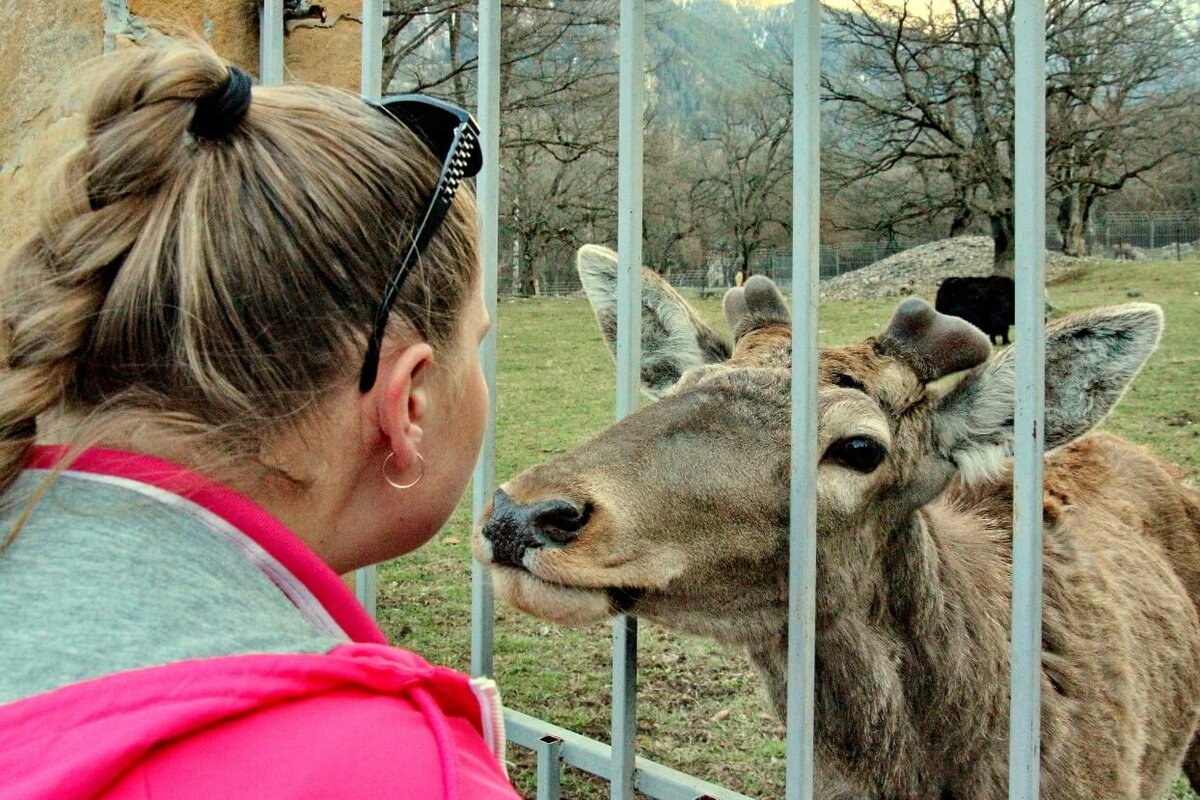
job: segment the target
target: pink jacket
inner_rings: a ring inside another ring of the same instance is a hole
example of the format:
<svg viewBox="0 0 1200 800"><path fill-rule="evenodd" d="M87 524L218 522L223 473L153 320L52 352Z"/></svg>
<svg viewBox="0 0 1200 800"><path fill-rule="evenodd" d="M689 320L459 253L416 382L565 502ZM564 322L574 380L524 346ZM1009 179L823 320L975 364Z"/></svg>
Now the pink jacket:
<svg viewBox="0 0 1200 800"><path fill-rule="evenodd" d="M179 491L181 475L191 487L180 494L243 530L253 530L260 557L291 583L287 590L317 604L353 641L323 654L250 654L188 660L121 672L64 686L0 706L0 798L72 798L138 799L390 798L480 800L518 797L505 776L502 710L493 684L430 665L414 654L390 646L341 581L293 536L246 499L162 461L91 450L70 469L111 473L113 457L122 459L121 474ZM61 457L61 451L41 447L33 465L48 465Z"/></svg>
<svg viewBox="0 0 1200 800"><path fill-rule="evenodd" d="M495 715L489 730L484 724L477 695L463 675L431 666L411 653L380 645L343 645L327 655L253 655L208 659L126 672L61 688L0 707L0 796L6 798L104 798L108 800L191 799L342 798L516 798L497 759L504 740Z"/></svg>

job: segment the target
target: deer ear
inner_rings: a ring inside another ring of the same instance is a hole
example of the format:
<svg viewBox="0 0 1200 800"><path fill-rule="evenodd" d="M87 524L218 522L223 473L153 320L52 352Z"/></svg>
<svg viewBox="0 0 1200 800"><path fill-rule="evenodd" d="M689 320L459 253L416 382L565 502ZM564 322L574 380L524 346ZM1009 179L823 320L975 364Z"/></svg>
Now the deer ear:
<svg viewBox="0 0 1200 800"><path fill-rule="evenodd" d="M641 375L643 389L656 399L671 389L686 370L696 366L726 361L730 355L730 346L723 337L702 321L682 297L657 274L642 267L642 302ZM616 315L617 253L599 245L584 245L577 253L577 270L606 344L615 353L617 320Z"/></svg>
<svg viewBox="0 0 1200 800"><path fill-rule="evenodd" d="M1131 304L1078 313L1047 326L1045 374L1046 382L1044 443L1047 450L1066 445L1104 421L1158 344L1163 325L1162 309L1152 304ZM1015 348L1009 348L971 372L937 403L933 425L935 447L949 460L956 464L968 482L990 478L1001 472L1012 452L1014 405L1013 399Z"/></svg>

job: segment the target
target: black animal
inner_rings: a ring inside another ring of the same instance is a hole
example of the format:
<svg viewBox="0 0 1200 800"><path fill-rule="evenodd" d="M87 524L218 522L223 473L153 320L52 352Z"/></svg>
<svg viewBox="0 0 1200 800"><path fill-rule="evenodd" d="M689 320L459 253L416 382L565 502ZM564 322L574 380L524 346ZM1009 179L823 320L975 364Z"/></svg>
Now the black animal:
<svg viewBox="0 0 1200 800"><path fill-rule="evenodd" d="M944 280L936 291L935 306L937 311L964 319L977 327L992 339L1000 336L1004 345L1009 343L1009 327L1015 323L1015 298L1014 281L1011 277L993 275L985 277L951 277Z"/></svg>

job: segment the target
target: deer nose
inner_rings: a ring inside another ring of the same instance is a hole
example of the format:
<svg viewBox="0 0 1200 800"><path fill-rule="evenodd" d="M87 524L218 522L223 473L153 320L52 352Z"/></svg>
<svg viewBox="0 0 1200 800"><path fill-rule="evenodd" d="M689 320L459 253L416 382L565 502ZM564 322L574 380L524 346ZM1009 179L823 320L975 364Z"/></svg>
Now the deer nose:
<svg viewBox="0 0 1200 800"><path fill-rule="evenodd" d="M516 504L502 488L494 494L492 514L482 528L482 535L493 544L493 563L523 566L523 557L528 550L546 547L562 547L575 540L590 517L590 507L566 499L554 498L531 504Z"/></svg>

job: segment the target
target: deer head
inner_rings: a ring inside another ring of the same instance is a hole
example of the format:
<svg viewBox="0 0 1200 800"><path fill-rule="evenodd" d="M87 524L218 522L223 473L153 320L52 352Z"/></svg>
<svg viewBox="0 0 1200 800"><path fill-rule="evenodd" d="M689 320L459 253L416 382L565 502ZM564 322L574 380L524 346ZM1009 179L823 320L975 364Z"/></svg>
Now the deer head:
<svg viewBox="0 0 1200 800"><path fill-rule="evenodd" d="M642 383L657 399L575 450L528 470L504 484L472 542L475 557L492 568L497 595L514 606L552 621L578 625L619 612L651 617L678 629L741 643L774 630L786 613L790 434L790 322L784 299L771 281L757 276L727 294L723 308L736 338L732 349L659 276L644 272ZM1011 456L1014 352L1005 350L989 360L991 344L981 331L914 298L901 303L885 332L857 344L822 350L819 357L818 620L860 600L875 575L881 543L944 491L954 476L977 484L995 478ZM1065 445L1101 422L1158 342L1162 314L1155 305L1135 304L1073 316L1047 327L1046 447ZM613 346L617 254L587 245L578 254L578 268L604 337ZM951 373L963 373L949 388L939 388Z"/></svg>

